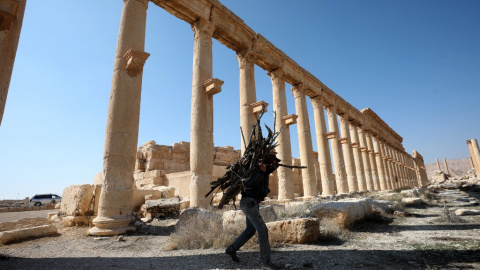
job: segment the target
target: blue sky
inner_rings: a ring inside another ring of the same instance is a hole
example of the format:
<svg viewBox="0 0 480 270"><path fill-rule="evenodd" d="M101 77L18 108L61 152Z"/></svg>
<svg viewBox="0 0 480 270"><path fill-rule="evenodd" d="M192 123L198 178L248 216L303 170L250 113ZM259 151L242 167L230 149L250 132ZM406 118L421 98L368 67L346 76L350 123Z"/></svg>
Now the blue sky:
<svg viewBox="0 0 480 270"><path fill-rule="evenodd" d="M442 159L468 158L469 154L465 140L480 137L480 34L480 2L475 0L445 1L440 0L368 1L344 0L339 1L233 0L220 1L239 16L255 31L261 34L359 110L369 106L404 139L403 145L409 154L414 148L423 155L427 164ZM74 0L66 1L43 0L28 2L0 135L0 199L32 196L37 193L61 193L67 185L93 183L93 175L102 170L104 140L114 56L123 1ZM189 141L193 34L189 25L150 3L147 18L146 51L151 54L144 68L139 144L151 140L167 145L180 141ZM225 81L221 93L214 98L214 137L216 146L240 146L239 119L238 64L234 52L213 40L214 76ZM265 71L256 66L257 99L272 103L271 82ZM291 126L293 156L299 157L296 126ZM295 113L294 101L291 94L287 94L289 113ZM266 114L264 121L269 125L273 124L272 114ZM309 101L310 124L314 128L312 108Z"/></svg>

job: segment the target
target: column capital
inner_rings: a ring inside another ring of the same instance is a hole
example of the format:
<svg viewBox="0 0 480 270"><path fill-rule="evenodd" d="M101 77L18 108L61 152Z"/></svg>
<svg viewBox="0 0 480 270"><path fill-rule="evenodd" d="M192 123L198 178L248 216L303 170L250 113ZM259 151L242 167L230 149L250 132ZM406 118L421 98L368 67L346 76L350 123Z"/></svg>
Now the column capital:
<svg viewBox="0 0 480 270"><path fill-rule="evenodd" d="M144 65L147 59L150 55L150 54L143 51L133 49L129 49L124 55L123 58L126 62L126 64L125 68L127 72L131 77L135 77L141 73L142 73Z"/></svg>
<svg viewBox="0 0 480 270"><path fill-rule="evenodd" d="M193 23L192 25L192 29L194 32L194 36L195 40L199 39L212 38L214 30L215 30L215 26L212 22L207 20L203 18L200 18L200 19Z"/></svg>
<svg viewBox="0 0 480 270"><path fill-rule="evenodd" d="M239 69L244 69L248 67L253 67L255 59L255 53L249 50L245 50L241 51L236 53L238 54L236 54L239 65Z"/></svg>
<svg viewBox="0 0 480 270"><path fill-rule="evenodd" d="M290 114L282 117L282 121L284 125L289 126L297 123L297 120L298 116L294 114Z"/></svg>
<svg viewBox="0 0 480 270"><path fill-rule="evenodd" d="M207 95L214 95L220 92L221 92L221 86L223 85L224 81L221 80L216 78L211 78L204 82L203 85L205 86L205 90Z"/></svg>
<svg viewBox="0 0 480 270"><path fill-rule="evenodd" d="M319 95L315 97L310 99L313 107L316 108L324 109L323 108L322 97Z"/></svg>
<svg viewBox="0 0 480 270"><path fill-rule="evenodd" d="M148 4L149 0L124 0L124 2L131 1L137 1L143 4L147 7L148 7Z"/></svg>
<svg viewBox="0 0 480 270"><path fill-rule="evenodd" d="M266 74L271 78L272 81L280 80L284 81L284 71L282 67L281 67L277 69L272 71L270 71Z"/></svg>
<svg viewBox="0 0 480 270"><path fill-rule="evenodd" d="M293 86L292 86L291 90L293 94L295 99L300 98L304 98L306 93L303 82L298 84Z"/></svg>

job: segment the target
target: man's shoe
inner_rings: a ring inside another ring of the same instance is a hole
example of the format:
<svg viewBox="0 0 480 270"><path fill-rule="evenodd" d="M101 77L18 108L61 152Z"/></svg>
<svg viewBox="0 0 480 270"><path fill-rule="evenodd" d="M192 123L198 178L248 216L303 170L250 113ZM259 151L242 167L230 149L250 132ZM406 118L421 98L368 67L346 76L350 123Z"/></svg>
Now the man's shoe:
<svg viewBox="0 0 480 270"><path fill-rule="evenodd" d="M277 270L281 269L280 266L271 262L267 262L269 263L262 263L262 270Z"/></svg>
<svg viewBox="0 0 480 270"><path fill-rule="evenodd" d="M225 250L225 253L231 257L233 261L238 263L239 261L240 263L240 260L238 256L237 257L236 252L233 248L229 247Z"/></svg>

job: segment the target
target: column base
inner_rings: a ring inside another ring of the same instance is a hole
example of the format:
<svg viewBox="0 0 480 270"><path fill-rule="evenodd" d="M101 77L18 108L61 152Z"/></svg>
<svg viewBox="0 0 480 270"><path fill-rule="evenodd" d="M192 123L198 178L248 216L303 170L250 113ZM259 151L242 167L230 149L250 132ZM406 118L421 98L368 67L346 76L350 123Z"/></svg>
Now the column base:
<svg viewBox="0 0 480 270"><path fill-rule="evenodd" d="M308 201L313 199L317 196L303 196L301 197L297 197L296 200L301 201Z"/></svg>
<svg viewBox="0 0 480 270"><path fill-rule="evenodd" d="M97 217L91 222L95 225L87 231L89 235L102 236L115 235L122 234L135 231L135 227L129 225L133 222L133 217L122 217L117 218L101 217Z"/></svg>

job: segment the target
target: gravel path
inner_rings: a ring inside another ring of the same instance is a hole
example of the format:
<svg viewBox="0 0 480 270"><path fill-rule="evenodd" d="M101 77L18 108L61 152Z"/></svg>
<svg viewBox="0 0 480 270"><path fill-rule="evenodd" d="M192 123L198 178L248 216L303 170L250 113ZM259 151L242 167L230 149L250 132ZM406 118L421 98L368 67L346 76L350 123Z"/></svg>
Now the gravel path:
<svg viewBox="0 0 480 270"><path fill-rule="evenodd" d="M480 216L462 217L463 223L449 223L444 221L445 213L443 201L447 201L452 212L465 202L457 201L457 193L439 194L438 204L425 207L405 209L407 216L385 216L380 219L365 220L346 233L342 239L328 242L321 241L306 245L280 245L273 248L272 259L287 269L406 269L480 269ZM181 250L167 250L171 233L174 232L175 219L157 221L134 234L126 236L122 242L112 237L86 237L86 227L73 228L64 228L59 225L60 236L32 240L8 245L0 246L0 269L178 269L258 269L259 263L258 250L248 250L239 252L240 264L234 263L223 253L223 249ZM36 211L35 214L46 215L49 211ZM470 206L469 209L479 209L479 206ZM7 218L2 214L1 219Z"/></svg>
<svg viewBox="0 0 480 270"><path fill-rule="evenodd" d="M30 211L12 212L8 212L0 213L0 223L7 222L8 222L25 218L43 217L47 218L49 212L57 212L57 210L55 209L50 209L50 210Z"/></svg>

